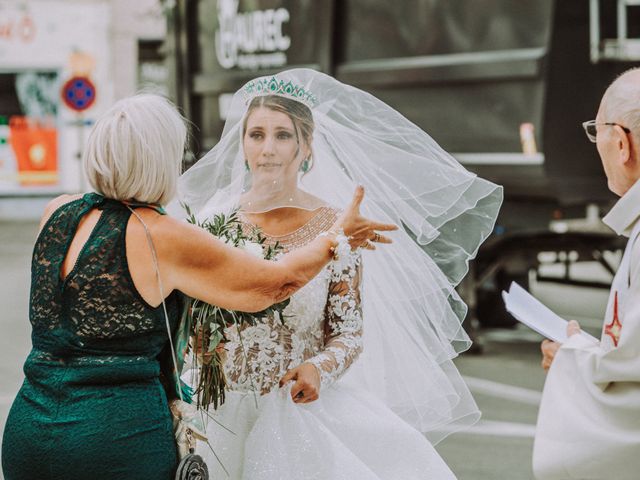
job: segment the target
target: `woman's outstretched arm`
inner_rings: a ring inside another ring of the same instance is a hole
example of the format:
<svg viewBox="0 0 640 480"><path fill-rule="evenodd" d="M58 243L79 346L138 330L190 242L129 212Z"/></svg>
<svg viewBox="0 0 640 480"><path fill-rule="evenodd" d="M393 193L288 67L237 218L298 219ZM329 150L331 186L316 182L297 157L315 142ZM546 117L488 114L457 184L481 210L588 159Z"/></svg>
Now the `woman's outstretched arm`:
<svg viewBox="0 0 640 480"><path fill-rule="evenodd" d="M224 308L246 311L260 311L287 298L315 277L333 257L332 249L336 246L336 235L332 233L326 236L320 236L306 246L284 255L278 262L268 261L254 257L244 251L229 246L198 227L166 217L156 223L156 231L151 234L156 237L161 273L166 284L165 295L175 288L188 295ZM365 245L376 235L376 231L390 231L398 228L394 225L378 223L362 217L359 210L365 191L360 187L356 191L352 202L336 222L332 231L343 229L353 247ZM391 243L389 239L380 235L376 237L378 243Z"/></svg>

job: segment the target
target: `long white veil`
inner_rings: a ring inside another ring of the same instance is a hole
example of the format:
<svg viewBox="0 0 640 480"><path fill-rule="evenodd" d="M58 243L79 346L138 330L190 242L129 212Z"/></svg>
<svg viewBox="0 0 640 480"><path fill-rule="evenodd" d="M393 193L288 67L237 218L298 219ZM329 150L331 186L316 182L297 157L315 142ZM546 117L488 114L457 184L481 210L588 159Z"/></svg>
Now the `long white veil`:
<svg viewBox="0 0 640 480"><path fill-rule="evenodd" d="M179 201L188 204L200 219L240 206L240 198L251 183L242 148L243 120L247 111L247 101L258 95L279 95L297 99L311 108L315 127L312 146L313 168L299 179L299 188L338 208L347 206L357 184L364 185L366 194L361 210L365 216L404 227L391 235L395 243L381 246L376 252L363 251L363 289L364 353L340 381L358 384L380 398L401 417L424 433L435 443L451 432L475 422L479 417L479 410L451 360L471 344L461 325L467 309L454 288L468 271L468 260L474 257L479 246L491 232L502 201L502 188L480 178L466 170L427 134L390 107L366 92L344 84L322 73L307 69L296 69L253 80L234 95L220 142L179 179ZM294 199L287 199L267 208L292 207L312 209L317 207Z"/></svg>

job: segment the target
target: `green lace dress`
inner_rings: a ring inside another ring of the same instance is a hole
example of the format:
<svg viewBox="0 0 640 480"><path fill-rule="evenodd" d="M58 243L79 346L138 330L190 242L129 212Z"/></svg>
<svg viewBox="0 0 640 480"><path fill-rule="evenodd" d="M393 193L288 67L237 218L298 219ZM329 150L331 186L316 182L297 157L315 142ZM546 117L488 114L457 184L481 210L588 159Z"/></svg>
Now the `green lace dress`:
<svg viewBox="0 0 640 480"><path fill-rule="evenodd" d="M64 205L55 212L43 229L34 246L30 306L33 348L24 365L25 380L12 406L5 427L2 450L2 467L6 480L93 479L159 480L172 478L177 459L171 419L165 392L160 381L161 364L168 358L168 335L162 307L155 308L146 303L135 288L128 268L125 244L126 227L131 213L125 205L96 194L87 194L83 198ZM74 267L64 281L60 277L61 266L82 217L95 208L102 210L100 218L80 254ZM172 328L177 327L180 297L175 291L166 301Z"/></svg>

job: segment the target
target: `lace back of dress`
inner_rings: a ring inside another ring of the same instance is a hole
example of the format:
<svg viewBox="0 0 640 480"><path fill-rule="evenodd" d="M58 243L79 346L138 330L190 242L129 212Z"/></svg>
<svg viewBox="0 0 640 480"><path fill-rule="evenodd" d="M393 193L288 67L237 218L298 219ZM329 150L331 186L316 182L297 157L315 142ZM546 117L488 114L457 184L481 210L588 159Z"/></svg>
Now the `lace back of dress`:
<svg viewBox="0 0 640 480"><path fill-rule="evenodd" d="M44 228L35 245L32 270L31 319L34 330L34 346L63 355L81 355L88 347L99 353L127 355L134 351L139 351L140 335L147 335L154 347L157 342L155 334L160 333L166 339L161 312L146 303L136 290L128 268L125 237L127 225L131 214L124 205L115 202L99 205L102 214L77 258L75 265L63 281L60 277L60 269L80 221L95 205L82 199L65 205L55 212ZM172 318L177 316L177 303L169 300L168 304ZM57 335L39 335L57 329Z"/></svg>

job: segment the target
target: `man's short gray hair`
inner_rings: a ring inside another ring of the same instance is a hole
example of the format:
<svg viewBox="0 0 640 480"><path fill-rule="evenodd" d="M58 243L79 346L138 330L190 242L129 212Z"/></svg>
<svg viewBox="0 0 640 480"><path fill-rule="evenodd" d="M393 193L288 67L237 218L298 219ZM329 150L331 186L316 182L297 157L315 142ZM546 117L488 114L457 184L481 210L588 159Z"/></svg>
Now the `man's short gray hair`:
<svg viewBox="0 0 640 480"><path fill-rule="evenodd" d="M187 133L186 122L171 102L165 98L155 94L140 94L119 101L100 118L92 128L83 156L83 165L90 184L98 192L109 198L120 200L134 200L140 202L166 204L172 199L176 191L177 179L180 173Z"/></svg>
<svg viewBox="0 0 640 480"><path fill-rule="evenodd" d="M614 122L618 122L631 130L632 134L640 146L640 68L634 68L626 71L611 84L605 93L602 100L602 105L605 116L604 121Z"/></svg>

